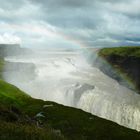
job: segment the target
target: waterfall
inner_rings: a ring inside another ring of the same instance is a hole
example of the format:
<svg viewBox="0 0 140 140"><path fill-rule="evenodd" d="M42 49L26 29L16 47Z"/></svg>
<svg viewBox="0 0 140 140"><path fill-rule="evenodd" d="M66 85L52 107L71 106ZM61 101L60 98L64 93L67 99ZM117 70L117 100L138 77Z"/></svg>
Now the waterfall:
<svg viewBox="0 0 140 140"><path fill-rule="evenodd" d="M26 57L23 56L17 57L16 56L5 58L10 63L15 63L13 66L16 68L11 68L11 71L9 70L4 73L5 80L15 85L31 95L32 97L41 99L54 101L65 105L75 107L91 113L103 118L113 121L121 125L140 131L140 95L129 89L121 85L116 81L103 73L97 68L87 63L86 60L82 54L78 52L53 52L49 53L46 51L42 55ZM29 71L25 70L24 67L25 63L34 65L35 69L36 68L34 72ZM23 77L21 77L26 75L28 77L33 77L28 80ZM16 77L19 68L21 74L18 74L19 77ZM19 63L18 67L15 66ZM19 67L22 65L21 70ZM32 76L30 76L34 73L36 73ZM21 64L24 63L24 65Z"/></svg>
<svg viewBox="0 0 140 140"><path fill-rule="evenodd" d="M93 89L95 90L85 92L80 99L78 103L77 107L83 109L84 111L91 112L91 113L106 119L114 121L121 125L140 131L140 106L137 102L137 100L135 96L135 100L131 97L133 95L127 95L129 96L122 97L122 101L121 99L119 100L113 97L108 96L107 93L104 93L97 88ZM131 101L130 102L131 98L133 100L135 101ZM140 99L139 96L137 98ZM130 100L128 101L124 101L126 100ZM136 103L135 103L133 102L136 101ZM124 98L126 99L123 99Z"/></svg>

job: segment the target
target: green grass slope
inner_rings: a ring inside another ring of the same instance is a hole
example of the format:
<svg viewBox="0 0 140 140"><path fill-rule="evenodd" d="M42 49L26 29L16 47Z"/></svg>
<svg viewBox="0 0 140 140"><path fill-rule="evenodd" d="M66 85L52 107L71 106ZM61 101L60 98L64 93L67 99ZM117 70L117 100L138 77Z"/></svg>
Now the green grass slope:
<svg viewBox="0 0 140 140"><path fill-rule="evenodd" d="M99 51L99 55L102 56L117 55L115 56L126 57L130 56L133 57L140 57L140 47L135 47L131 46L133 47L129 46L131 47L118 47L108 48L104 48Z"/></svg>
<svg viewBox="0 0 140 140"><path fill-rule="evenodd" d="M45 101L34 99L27 95L19 89L12 85L0 80L0 140L58 140L66 139L71 140L80 140L78 139L85 140L133 140L131 139L140 140L140 133L118 125L118 124L100 118L85 112L81 110L72 108L57 104L53 102ZM43 115L38 118L36 114L40 113Z"/></svg>

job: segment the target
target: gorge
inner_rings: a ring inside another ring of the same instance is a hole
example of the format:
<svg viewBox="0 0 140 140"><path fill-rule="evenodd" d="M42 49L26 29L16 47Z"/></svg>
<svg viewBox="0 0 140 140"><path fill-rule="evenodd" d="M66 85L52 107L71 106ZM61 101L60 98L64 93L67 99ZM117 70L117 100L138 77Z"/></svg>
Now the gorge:
<svg viewBox="0 0 140 140"><path fill-rule="evenodd" d="M54 101L61 104L81 109L85 111L106 119L113 121L117 123L126 127L140 131L140 96L135 91L128 88L120 84L115 80L109 77L105 74L98 68L92 64L88 63L85 57L85 50L81 49L68 51L64 50L54 50L39 50L35 51L30 55L23 55L9 56L4 58L8 62L5 67L5 71L3 75L6 81L15 85L24 91L30 94L32 97L41 99L46 100ZM27 64L26 67L23 65Z"/></svg>

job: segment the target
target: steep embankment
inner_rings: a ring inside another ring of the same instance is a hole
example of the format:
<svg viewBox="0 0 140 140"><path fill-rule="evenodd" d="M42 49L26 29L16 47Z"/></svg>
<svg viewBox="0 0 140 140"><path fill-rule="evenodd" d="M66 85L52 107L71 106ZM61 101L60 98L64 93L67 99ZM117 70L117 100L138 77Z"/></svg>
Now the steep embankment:
<svg viewBox="0 0 140 140"><path fill-rule="evenodd" d="M47 140L53 140L60 139L60 140L64 139L63 135L60 133L61 134L57 134L57 130L53 129L48 125L44 123L44 126L38 125L36 124L43 118L35 117L35 115L39 112L40 112L42 107L43 101L33 99L20 90L14 86L7 83L1 80L0 81L0 139L3 140L18 140L20 137L20 140Z"/></svg>
<svg viewBox="0 0 140 140"><path fill-rule="evenodd" d="M135 89L138 91L140 91L140 47L118 47L116 48L105 48L100 50L98 54L103 58L102 62L103 63L99 66L102 71L120 82L121 83L126 85L133 89ZM107 63L106 62L110 63L112 67L105 67L105 66ZM127 83L123 80L127 78ZM120 74L122 76L119 76ZM113 71L112 69L113 67ZM132 84L133 82L133 86ZM118 74L119 72L119 75Z"/></svg>
<svg viewBox="0 0 140 140"><path fill-rule="evenodd" d="M115 123L95 116L78 109L76 109L57 104L53 102L45 101L34 99L29 96L16 87L1 80L0 81L0 140L20 140L35 140L63 140L61 139L78 140L80 139L85 140L124 140L133 140L131 139L140 140L140 133L121 126ZM0 73L3 72L3 67L5 63L2 58L0 61Z"/></svg>
<svg viewBox="0 0 140 140"><path fill-rule="evenodd" d="M32 139L36 140L63 139L71 139L75 140L80 139L87 140L85 139L106 140L133 140L131 139L140 140L140 134L136 131L125 128L114 123L100 118L84 112L78 109L67 107L51 102L34 99L24 93L20 90L14 86L7 83L1 80L0 81L0 140L6 140L13 139L15 140L20 138L22 140L28 139L32 140Z"/></svg>

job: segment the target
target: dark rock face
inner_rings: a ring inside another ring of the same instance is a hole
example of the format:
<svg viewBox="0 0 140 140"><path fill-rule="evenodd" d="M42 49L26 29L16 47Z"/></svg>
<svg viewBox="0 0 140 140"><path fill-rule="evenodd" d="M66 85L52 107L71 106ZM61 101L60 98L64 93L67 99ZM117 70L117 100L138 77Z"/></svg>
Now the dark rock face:
<svg viewBox="0 0 140 140"><path fill-rule="evenodd" d="M140 57L128 56L123 57L125 56L112 55L109 55L107 56L101 56L106 62L102 62L100 61L101 63L99 64L99 57L97 61L98 61L98 67L106 74L120 82L122 84L128 87L128 85L128 83L127 83L118 75L116 71L111 70L111 68L107 67L105 67L105 63L108 62L109 63L114 67L112 68L120 70L131 79L135 86L136 87L129 87L130 88L135 90L139 92L140 92Z"/></svg>
<svg viewBox="0 0 140 140"><path fill-rule="evenodd" d="M111 62L111 63L119 66L132 80L136 86L136 88L140 90L140 58L135 57L119 58L116 57L116 59L114 62L112 58L108 58L107 57L107 61ZM112 59L112 62L111 60Z"/></svg>
<svg viewBox="0 0 140 140"><path fill-rule="evenodd" d="M10 56L9 55L11 56L14 55L19 52L20 46L21 45L15 44L0 44L0 57L2 58L6 56Z"/></svg>

